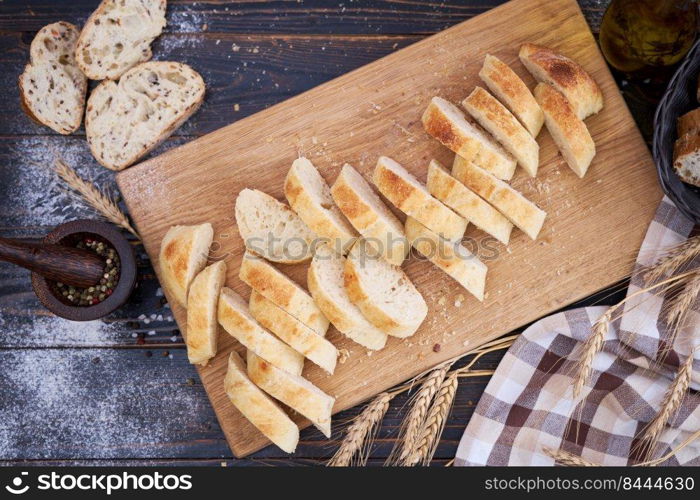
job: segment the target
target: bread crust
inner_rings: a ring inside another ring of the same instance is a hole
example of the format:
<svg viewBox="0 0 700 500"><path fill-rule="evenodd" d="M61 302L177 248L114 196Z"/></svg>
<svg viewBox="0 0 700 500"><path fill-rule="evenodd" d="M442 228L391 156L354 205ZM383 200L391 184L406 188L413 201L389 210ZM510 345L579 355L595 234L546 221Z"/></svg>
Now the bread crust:
<svg viewBox="0 0 700 500"><path fill-rule="evenodd" d="M691 132L696 131L700 131L700 108L696 108L680 116L677 121L677 134L679 138Z"/></svg>
<svg viewBox="0 0 700 500"><path fill-rule="evenodd" d="M187 307L186 343L189 362L206 366L209 360L216 355L218 327L217 310L219 294L226 277L226 265L224 261L218 261L199 272L193 280L188 294Z"/></svg>
<svg viewBox="0 0 700 500"><path fill-rule="evenodd" d="M700 147L700 134L696 131L691 131L674 142L674 161L673 165L676 172L683 182L700 187L700 170L694 172L690 169L684 168L683 161L687 155L695 155L699 157Z"/></svg>

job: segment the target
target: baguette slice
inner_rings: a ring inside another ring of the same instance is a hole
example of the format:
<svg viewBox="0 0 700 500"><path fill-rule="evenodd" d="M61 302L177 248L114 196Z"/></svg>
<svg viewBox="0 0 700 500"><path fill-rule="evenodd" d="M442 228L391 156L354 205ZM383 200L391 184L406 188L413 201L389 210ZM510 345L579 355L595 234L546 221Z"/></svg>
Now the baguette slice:
<svg viewBox="0 0 700 500"><path fill-rule="evenodd" d="M250 351L254 352L270 363L291 374L300 375L303 368L304 357L287 345L261 326L250 313L244 300L230 288L224 287L221 292L218 305L218 321L228 333Z"/></svg>
<svg viewBox="0 0 700 500"><path fill-rule="evenodd" d="M366 247L360 239L351 249L346 260L344 270L344 285L349 298L362 312L367 319L378 328L389 335L402 338L408 337L414 334L427 315L427 306L423 298L405 273L400 268L392 265L368 252Z"/></svg>
<svg viewBox="0 0 700 500"><path fill-rule="evenodd" d="M160 144L196 112L203 101L206 86L201 76L185 64L173 62L148 62L137 66L123 74L118 83L111 81L104 81L93 90L88 100L85 121L86 134L92 154L100 164L113 170L121 170L129 166Z"/></svg>
<svg viewBox="0 0 700 500"><path fill-rule="evenodd" d="M485 132L476 125L468 121L460 109L448 101L439 97L433 97L422 117L422 121L426 132L457 154L476 163L499 178L505 180L511 180L516 167L516 161L499 145L490 139Z"/></svg>
<svg viewBox="0 0 700 500"><path fill-rule="evenodd" d="M582 120L591 115L597 113L602 109L604 104L602 91L590 75L585 71L581 65L549 48L525 42L520 48L519 57L521 61L531 74L540 82L548 83L564 95L571 104L578 118Z"/></svg>
<svg viewBox="0 0 700 500"><path fill-rule="evenodd" d="M449 174L447 170L436 160L432 160L429 166L427 186L431 194L467 220L505 244L508 244L513 225L497 210ZM457 155L454 161L459 162L467 161Z"/></svg>
<svg viewBox="0 0 700 500"><path fill-rule="evenodd" d="M539 83L535 89L535 96L545 115L545 123L550 134L568 165L579 177L583 178L596 152L594 142L584 122L579 119L567 99L553 87L545 83Z"/></svg>
<svg viewBox="0 0 700 500"><path fill-rule="evenodd" d="M280 401L310 420L326 437L330 438L331 432L331 416L335 398L328 395L303 377L286 372L269 363L249 350L247 356L247 363L248 375L255 384L276 399Z"/></svg>
<svg viewBox="0 0 700 500"><path fill-rule="evenodd" d="M534 241L543 225L546 213L510 186L472 163L459 161L454 163L452 173L455 178L491 204L497 209L516 226L526 233Z"/></svg>
<svg viewBox="0 0 700 500"><path fill-rule="evenodd" d="M243 361L234 350L230 355L228 363L228 369L224 381L224 390L232 403L261 433L286 453L293 453L298 443L299 437L299 430L297 426L288 416L281 407L251 381L246 372L246 367Z"/></svg>
<svg viewBox="0 0 700 500"><path fill-rule="evenodd" d="M482 68L479 73L480 77L491 91L513 114L523 125L532 136L536 138L539 133L544 122L544 116L534 97L526 85L510 67L495 56L487 54Z"/></svg>
<svg viewBox="0 0 700 500"><path fill-rule="evenodd" d="M355 342L371 350L380 350L386 345L387 335L376 327L366 319L360 310L350 299L344 285L344 277L345 257L338 255L325 245L320 245L317 249L308 271L307 281L309 289L314 299L325 315L339 331Z"/></svg>
<svg viewBox="0 0 700 500"><path fill-rule="evenodd" d="M252 291L249 302L249 309L251 314L261 325L269 330L295 350L316 364L330 374L334 372L337 360L338 352L334 345L289 314L274 304L256 291Z"/></svg>
<svg viewBox="0 0 700 500"><path fill-rule="evenodd" d="M536 177L539 163L539 146L533 137L501 103L484 89L477 86L467 98L461 104L478 123L488 131L517 161L531 177Z"/></svg>
<svg viewBox="0 0 700 500"><path fill-rule="evenodd" d="M213 240L213 229L210 223L205 223L200 225L188 226L173 226L166 233L161 243L158 263L160 270L160 278L164 287L181 306L185 307L187 303L187 297L190 285L195 276L203 269L206 264L210 247Z"/></svg>
<svg viewBox="0 0 700 500"><path fill-rule="evenodd" d="M321 336L325 336L330 322L323 314L307 291L263 259L246 251L242 261L239 273L240 279L273 303L303 323Z"/></svg>
<svg viewBox="0 0 700 500"><path fill-rule="evenodd" d="M455 213L431 195L427 188L403 167L395 161L387 157L381 156L375 167L373 179L380 192L399 209L418 220L431 230L449 240L458 241L462 239L467 226L467 221Z"/></svg>
<svg viewBox="0 0 700 500"><path fill-rule="evenodd" d="M487 270L486 265L464 247L461 243L448 241L440 237L409 216L406 221L406 234L413 247L420 253L457 282L480 301L483 302Z"/></svg>
<svg viewBox="0 0 700 500"><path fill-rule="evenodd" d="M355 228L381 256L394 265L400 266L405 259L410 248L405 236L402 224L389 208L385 205L366 180L350 164L345 164L331 189L333 199L343 213Z"/></svg>
<svg viewBox="0 0 700 500"><path fill-rule="evenodd" d="M312 257L315 235L292 209L271 196L261 191L246 188L241 191L236 199L235 206L235 216L238 230L247 249L272 261L283 263L297 263L307 261Z"/></svg>
<svg viewBox="0 0 700 500"><path fill-rule="evenodd" d="M165 14L166 10L166 0L103 0L89 18L84 26L77 43L76 56L79 67L86 76L92 80L117 79L128 70L141 62L148 61L152 55L150 44L159 36L166 24Z"/></svg>
<svg viewBox="0 0 700 500"><path fill-rule="evenodd" d="M677 134L679 138L690 132L696 131L694 132L700 131L700 107L688 112L678 118L677 125Z"/></svg>
<svg viewBox="0 0 700 500"><path fill-rule="evenodd" d="M82 122L88 80L76 65L74 54L79 31L75 25L61 21L43 27L34 38L30 47L30 59L19 79L19 89L21 106L28 116L40 124L46 125L60 134L69 134L77 130Z"/></svg>
<svg viewBox="0 0 700 500"><path fill-rule="evenodd" d="M674 147L674 161L673 166L682 181L700 187L700 134L697 132L690 132L676 141Z"/></svg>
<svg viewBox="0 0 700 500"><path fill-rule="evenodd" d="M335 204L331 195L330 189L321 175L311 161L304 157L300 157L294 161L285 179L284 188L285 195L292 208L307 225L320 237L330 242L335 249L344 255L356 238L357 233Z"/></svg>
<svg viewBox="0 0 700 500"><path fill-rule="evenodd" d="M226 277L226 265L224 261L219 261L203 269L192 281L187 301L187 328L186 343L189 363L206 365L211 358L215 356L217 347L217 335L218 331L217 308L220 292Z"/></svg>

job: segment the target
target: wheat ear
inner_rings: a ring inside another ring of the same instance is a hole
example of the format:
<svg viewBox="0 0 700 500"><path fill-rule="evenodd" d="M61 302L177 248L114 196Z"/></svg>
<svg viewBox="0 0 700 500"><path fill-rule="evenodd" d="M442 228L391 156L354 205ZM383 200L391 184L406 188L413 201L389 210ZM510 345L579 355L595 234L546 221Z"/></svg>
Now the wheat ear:
<svg viewBox="0 0 700 500"><path fill-rule="evenodd" d="M595 356L603 347L605 337L609 329L609 325L612 318L612 315L618 306L612 306L595 322L591 334L587 339L583 345L582 354L576 364L573 388L574 399L578 398L585 384L591 376L593 360Z"/></svg>
<svg viewBox="0 0 700 500"><path fill-rule="evenodd" d="M700 291L700 273L690 279L683 287L669 302L665 317L666 322L674 333L668 341L672 345L675 334L683 325L688 312L696 300Z"/></svg>
<svg viewBox="0 0 700 500"><path fill-rule="evenodd" d="M695 236L672 248L651 267L645 272L644 277L647 284L651 284L657 281L665 275L674 273L684 265L700 255L700 236Z"/></svg>

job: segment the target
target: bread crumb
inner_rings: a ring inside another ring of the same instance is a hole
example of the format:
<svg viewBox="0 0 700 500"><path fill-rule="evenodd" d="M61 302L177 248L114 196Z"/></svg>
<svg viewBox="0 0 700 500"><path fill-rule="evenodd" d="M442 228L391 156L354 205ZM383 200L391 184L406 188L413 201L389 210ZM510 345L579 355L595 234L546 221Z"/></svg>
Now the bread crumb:
<svg viewBox="0 0 700 500"><path fill-rule="evenodd" d="M372 356L374 353L374 351L369 350L367 351L366 352L367 357L372 357Z"/></svg>
<svg viewBox="0 0 700 500"><path fill-rule="evenodd" d="M240 46L239 46L235 43L233 43L232 46L232 51L234 52L238 52L240 50Z"/></svg>
<svg viewBox="0 0 700 500"><path fill-rule="evenodd" d="M350 353L348 349L343 348L338 350L339 354L338 363L340 364L344 364L350 357Z"/></svg>
<svg viewBox="0 0 700 500"><path fill-rule="evenodd" d="M438 304L442 306L444 306L446 302L446 300L444 296L443 296L438 299Z"/></svg>
<svg viewBox="0 0 700 500"><path fill-rule="evenodd" d="M237 112L240 110L240 106L237 102L235 105L234 103L234 111Z"/></svg>
<svg viewBox="0 0 700 500"><path fill-rule="evenodd" d="M318 140L316 136L312 136L311 140L314 145L318 144Z"/></svg>

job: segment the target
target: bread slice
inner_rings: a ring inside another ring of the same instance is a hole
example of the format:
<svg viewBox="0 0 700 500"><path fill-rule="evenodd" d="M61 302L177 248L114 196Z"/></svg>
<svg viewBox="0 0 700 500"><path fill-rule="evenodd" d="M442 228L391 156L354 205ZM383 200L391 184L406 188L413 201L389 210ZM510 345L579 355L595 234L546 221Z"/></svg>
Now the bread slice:
<svg viewBox="0 0 700 500"><path fill-rule="evenodd" d="M344 276L345 258L333 251L325 245L320 245L317 249L308 271L307 283L312 296L324 314L339 331L355 342L371 350L379 350L385 346L387 339L387 334L381 331L365 318L361 311L350 299L344 285Z"/></svg>
<svg viewBox="0 0 700 500"><path fill-rule="evenodd" d="M309 260L313 254L313 248L316 235L291 208L269 195L261 191L247 188L241 191L236 199L235 206L235 215L238 231L247 249L272 261L283 263L297 263Z"/></svg>
<svg viewBox="0 0 700 500"><path fill-rule="evenodd" d="M426 131L444 145L457 154L478 164L501 179L510 180L515 172L516 162L502 147L492 140L488 136L480 127L469 121L458 107L448 101L439 97L433 97L422 117L422 122Z"/></svg>
<svg viewBox="0 0 700 500"><path fill-rule="evenodd" d="M590 75L585 71L581 65L547 47L526 43L521 46L519 53L520 60L532 75L540 82L548 83L564 95L571 104L578 118L582 120L591 115L597 113L602 109L604 104L602 91Z"/></svg>
<svg viewBox="0 0 700 500"><path fill-rule="evenodd" d="M513 225L497 210L449 174L447 170L436 160L432 160L429 166L427 186L431 194L467 220L503 243L508 244ZM467 161L456 155L454 162Z"/></svg>
<svg viewBox="0 0 700 500"><path fill-rule="evenodd" d="M266 261L246 251L242 261L239 273L239 278L266 298L320 335L325 336L330 322L323 314L307 291Z"/></svg>
<svg viewBox="0 0 700 500"><path fill-rule="evenodd" d="M427 306L423 298L405 273L398 267L391 264L367 251L366 245L360 239L351 249L346 260L344 270L344 285L349 298L362 312L369 321L382 331L393 336L403 338L413 335L417 330L427 315Z"/></svg>
<svg viewBox="0 0 700 500"><path fill-rule="evenodd" d="M448 241L440 237L409 216L406 221L406 234L413 247L422 255L428 259L437 267L446 273L480 301L483 302L487 270L486 265L464 247L461 243Z"/></svg>
<svg viewBox="0 0 700 500"><path fill-rule="evenodd" d="M253 290L249 302L249 309L251 314L261 325L269 330L295 350L322 368L331 375L335 370L338 352L334 345L257 292Z"/></svg>
<svg viewBox="0 0 700 500"><path fill-rule="evenodd" d="M312 163L303 156L294 161L286 177L284 185L285 195L292 208L307 225L312 230L322 239L330 242L335 250L345 254L356 238L357 233L335 204L331 195L330 189L321 175Z"/></svg>
<svg viewBox="0 0 700 500"><path fill-rule="evenodd" d="M218 304L218 321L228 333L250 351L254 352L270 363L287 372L297 375L302 373L304 357L261 326L250 313L244 300L230 288L224 287L221 291Z"/></svg>
<svg viewBox="0 0 700 500"><path fill-rule="evenodd" d="M261 433L286 453L293 453L298 443L299 437L299 430L297 426L277 403L251 381L247 374L245 364L238 354L234 351L229 355L228 368L224 381L224 390L232 403Z"/></svg>
<svg viewBox="0 0 700 500"><path fill-rule="evenodd" d="M273 397L309 419L326 437L330 438L331 432L331 416L335 398L328 395L303 377L286 372L269 363L249 350L247 356L247 365L248 375L255 384Z"/></svg>
<svg viewBox="0 0 700 500"><path fill-rule="evenodd" d="M567 99L553 87L545 83L539 83L535 89L535 96L545 115L545 123L550 134L568 165L579 177L583 178L596 152L595 144L584 122L579 119Z"/></svg>
<svg viewBox="0 0 700 500"><path fill-rule="evenodd" d="M410 247L405 237L403 225L373 190L367 181L350 164L345 164L331 189L332 196L335 202L354 227L377 252L391 264L400 266L405 259Z"/></svg>
<svg viewBox="0 0 700 500"><path fill-rule="evenodd" d="M688 133L695 131L695 132L700 131L700 108L695 108L697 109L692 110L685 114L680 116L677 121L677 132L679 138Z"/></svg>
<svg viewBox="0 0 700 500"><path fill-rule="evenodd" d="M498 179L483 169L469 162L460 162L454 162L452 173L455 178L484 199L497 209L516 226L526 233L531 239L535 240L543 225L546 213L524 197L524 196L504 182Z"/></svg>
<svg viewBox="0 0 700 500"><path fill-rule="evenodd" d="M506 107L484 89L477 86L467 98L462 101L462 105L478 123L488 131L517 161L531 177L536 177L539 163L539 146L535 140Z"/></svg>
<svg viewBox="0 0 700 500"><path fill-rule="evenodd" d="M205 85L201 76L185 64L173 62L148 62L137 66L123 74L119 82L104 81L93 90L88 100L85 121L86 134L92 154L100 164L113 170L121 170L129 166L160 144L196 112L204 99Z"/></svg>
<svg viewBox="0 0 700 500"><path fill-rule="evenodd" d="M213 229L210 222L198 225L188 226L174 226L169 229L161 242L158 264L160 271L160 280L170 299L174 298L176 302L185 307L187 303L187 297L190 285L195 276L203 269L206 264L211 244L213 240Z"/></svg>
<svg viewBox="0 0 700 500"><path fill-rule="evenodd" d="M87 85L87 79L77 66L74 57L76 43L79 33L77 27L69 23L61 21L43 27L34 38L30 47L30 59L19 79L20 104L27 115L38 123L47 126L61 134L69 134L77 130L82 123Z"/></svg>
<svg viewBox="0 0 700 500"><path fill-rule="evenodd" d="M534 97L526 85L510 67L495 56L488 54L484 58L484 63L479 73L480 77L491 91L513 114L523 125L532 136L536 138L539 133L544 122L544 116Z"/></svg>
<svg viewBox="0 0 700 500"><path fill-rule="evenodd" d="M398 208L408 215L415 218L436 233L447 239L457 241L462 239L467 225L467 221L455 213L431 195L427 188L403 167L395 161L387 157L380 157L375 167L373 179L375 184L383 195Z"/></svg>
<svg viewBox="0 0 700 500"><path fill-rule="evenodd" d="M215 356L217 348L218 320L217 309L220 292L226 277L226 265L224 261L218 261L200 272L191 283L187 301L187 312L186 343L189 363L206 365L211 358Z"/></svg>
<svg viewBox="0 0 700 500"><path fill-rule="evenodd" d="M682 181L700 187L700 134L696 131L687 134L676 141L674 147L674 161L673 166Z"/></svg>
<svg viewBox="0 0 700 500"><path fill-rule="evenodd" d="M148 61L152 55L150 44L159 36L166 24L165 14L166 10L166 0L103 0L85 23L76 47L76 59L80 68L85 75L92 80L117 79L128 70L141 62Z"/></svg>

